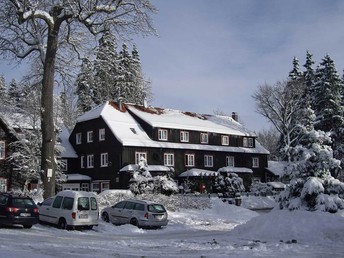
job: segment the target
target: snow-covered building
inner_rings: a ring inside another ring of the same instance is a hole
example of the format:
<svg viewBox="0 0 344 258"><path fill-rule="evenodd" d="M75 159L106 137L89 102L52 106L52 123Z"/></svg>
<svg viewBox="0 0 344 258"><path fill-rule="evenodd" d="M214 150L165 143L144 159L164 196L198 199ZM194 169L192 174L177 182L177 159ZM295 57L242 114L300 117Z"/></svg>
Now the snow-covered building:
<svg viewBox="0 0 344 258"><path fill-rule="evenodd" d="M0 192L6 191L14 187L23 187L25 180L21 176L18 170L8 158L15 150L11 144L17 141L26 137L25 131L32 131L35 127L39 127L38 122L33 119L25 114L18 112L14 109L10 107L1 106L0 111Z"/></svg>
<svg viewBox="0 0 344 258"><path fill-rule="evenodd" d="M91 190L96 191L112 188L127 188L127 180L125 167L137 164L142 157L146 159L149 165L164 168L169 167L174 178L186 171L193 169L200 169L212 171L228 171L246 175L249 180L259 180L265 183L268 163L267 159L269 152L256 141L256 135L241 125L236 119L236 113L233 117L214 115L204 115L182 111L127 104L118 104L114 102L106 102L79 117L75 126L69 138L70 142L78 156L78 168L72 170L68 169L68 173L85 175L92 178Z"/></svg>

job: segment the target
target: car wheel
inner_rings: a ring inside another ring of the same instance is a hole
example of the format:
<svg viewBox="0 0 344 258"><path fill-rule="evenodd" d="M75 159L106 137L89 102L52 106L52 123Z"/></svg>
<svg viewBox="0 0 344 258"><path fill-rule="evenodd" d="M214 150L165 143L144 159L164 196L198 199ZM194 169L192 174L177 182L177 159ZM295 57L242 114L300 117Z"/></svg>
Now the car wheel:
<svg viewBox="0 0 344 258"><path fill-rule="evenodd" d="M135 226L139 227L139 224L137 219L135 218L133 218L130 220L130 224Z"/></svg>
<svg viewBox="0 0 344 258"><path fill-rule="evenodd" d="M102 213L102 217L101 215L102 220L108 223L110 222L109 216L107 212Z"/></svg>
<svg viewBox="0 0 344 258"><path fill-rule="evenodd" d="M32 225L24 225L22 226L26 229L28 229L32 228Z"/></svg>
<svg viewBox="0 0 344 258"><path fill-rule="evenodd" d="M67 229L67 224L65 219L64 218L60 218L58 224L58 228L63 229Z"/></svg>

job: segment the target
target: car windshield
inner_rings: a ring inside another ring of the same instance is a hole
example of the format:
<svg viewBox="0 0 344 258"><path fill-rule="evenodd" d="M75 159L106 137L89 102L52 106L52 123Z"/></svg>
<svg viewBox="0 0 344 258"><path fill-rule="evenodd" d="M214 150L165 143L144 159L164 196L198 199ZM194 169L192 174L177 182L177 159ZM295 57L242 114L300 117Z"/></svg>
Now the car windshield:
<svg viewBox="0 0 344 258"><path fill-rule="evenodd" d="M21 198L14 198L13 200L12 198L12 203L15 207L22 208L26 208L35 206L35 204L31 199Z"/></svg>
<svg viewBox="0 0 344 258"><path fill-rule="evenodd" d="M148 211L151 212L164 212L166 211L163 205L157 204L150 204L152 205L148 205Z"/></svg>

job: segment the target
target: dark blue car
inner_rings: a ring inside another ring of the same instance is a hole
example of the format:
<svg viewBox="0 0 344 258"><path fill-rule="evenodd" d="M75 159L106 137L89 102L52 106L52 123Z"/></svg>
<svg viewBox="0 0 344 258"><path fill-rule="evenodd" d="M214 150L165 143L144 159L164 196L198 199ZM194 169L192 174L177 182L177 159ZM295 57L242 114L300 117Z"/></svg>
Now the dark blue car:
<svg viewBox="0 0 344 258"><path fill-rule="evenodd" d="M37 206L31 198L29 197L8 193L0 193L0 225L21 225L25 228L31 228L33 225L38 223L39 215L39 211Z"/></svg>

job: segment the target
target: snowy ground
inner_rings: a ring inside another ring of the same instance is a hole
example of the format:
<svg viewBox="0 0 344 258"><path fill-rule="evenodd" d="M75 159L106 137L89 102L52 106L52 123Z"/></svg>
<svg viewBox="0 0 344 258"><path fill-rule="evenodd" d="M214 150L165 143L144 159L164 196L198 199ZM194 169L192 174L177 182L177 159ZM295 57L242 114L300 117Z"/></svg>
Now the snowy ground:
<svg viewBox="0 0 344 258"><path fill-rule="evenodd" d="M274 210L267 213L259 213L240 207L223 202L217 198L211 198L212 208L203 210L189 210L169 211L169 217L170 221L167 227L160 230L143 230L130 225L116 226L102 222L91 231L67 231L44 225L35 225L32 229L12 228L0 228L0 257L32 258L53 257L190 257L310 257L344 257L344 213L334 215L321 212L312 212L301 211L293 212ZM243 207L265 208L271 206L271 200L265 198L251 197L244 197L243 202Z"/></svg>

